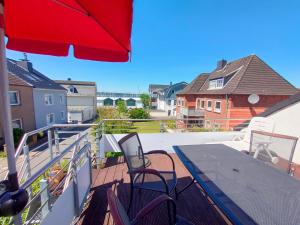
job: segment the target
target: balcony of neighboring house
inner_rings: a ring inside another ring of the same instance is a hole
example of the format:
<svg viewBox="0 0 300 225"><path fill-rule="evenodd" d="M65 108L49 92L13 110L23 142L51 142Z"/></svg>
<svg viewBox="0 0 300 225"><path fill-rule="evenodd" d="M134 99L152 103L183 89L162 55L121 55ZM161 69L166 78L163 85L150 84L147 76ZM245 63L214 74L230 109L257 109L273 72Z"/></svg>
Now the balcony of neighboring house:
<svg viewBox="0 0 300 225"><path fill-rule="evenodd" d="M202 109L189 108L185 107L181 107L181 113L183 116L190 117L204 117L204 110Z"/></svg>
<svg viewBox="0 0 300 225"><path fill-rule="evenodd" d="M218 131L194 126L194 121L188 119L152 119L147 120L113 119L102 120L99 124L74 124L54 125L35 132L48 134L48 142L44 143L41 150L37 147L29 150L25 140L35 133L26 134L16 152L18 173L21 180L21 186L28 189L38 181L42 189L34 193L28 205L30 213L25 215L29 211L24 211L26 224L36 223L47 224L68 224L91 225L96 224L105 225L114 224L107 197L107 190L112 189L119 199L121 204L127 209L130 201L131 182L125 157L118 142L128 134L138 132L140 142L137 149L142 149L146 157L143 161L146 169L169 171L173 164L165 154L169 154L174 162L178 191L182 191L176 200L174 192L169 195L174 199L177 214L196 224L256 224L270 218L274 221L282 221L277 224L286 224L289 213L293 213L295 221L300 221L299 213L300 207L294 207L293 202L298 200L298 194L294 195L294 187L300 187L300 149L295 137L281 134L285 132L278 130L282 121L275 120L243 118L240 122L241 128L247 128L241 131ZM162 193L146 190L134 190L134 195L128 215L131 221L144 206L157 197ZM137 224L158 225L168 224L170 218L167 204L161 204ZM273 208L261 214L252 210L258 207L266 208L269 200L275 202ZM161 178L153 176L145 176L142 181L154 184L161 183ZM177 129L176 123L181 120L185 120L189 126ZM163 154L147 154L153 150L165 150ZM134 141L129 143L132 149L139 142ZM292 188L288 193L279 191L285 188ZM277 205L291 211L282 212ZM178 149L187 151L182 155ZM198 152L204 152L199 159ZM283 201L283 198L288 198L292 201ZM251 199L246 205L244 199ZM268 184L261 181L268 179ZM228 120L223 118L224 124ZM166 183L170 182L166 176ZM64 214L60 211L64 207ZM266 192L273 194L267 196ZM184 159L189 156L189 161ZM272 192L273 187L277 188Z"/></svg>

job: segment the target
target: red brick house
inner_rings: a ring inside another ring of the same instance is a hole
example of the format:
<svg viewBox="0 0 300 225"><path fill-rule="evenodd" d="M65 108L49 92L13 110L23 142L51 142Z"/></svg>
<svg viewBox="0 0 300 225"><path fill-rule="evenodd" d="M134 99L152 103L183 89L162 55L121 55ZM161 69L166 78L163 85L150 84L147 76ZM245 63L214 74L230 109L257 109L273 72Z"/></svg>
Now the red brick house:
<svg viewBox="0 0 300 225"><path fill-rule="evenodd" d="M177 95L177 114L180 118L189 119L189 124L194 120L203 118L204 123L200 125L209 128L213 127L231 130L236 128L242 123L263 112L269 107L281 101L298 92L298 90L256 55L251 55L240 59L229 62L222 60L217 63L217 68L210 73L201 74ZM177 126L187 126L188 121L180 121ZM257 101L255 104L249 102L250 95Z"/></svg>

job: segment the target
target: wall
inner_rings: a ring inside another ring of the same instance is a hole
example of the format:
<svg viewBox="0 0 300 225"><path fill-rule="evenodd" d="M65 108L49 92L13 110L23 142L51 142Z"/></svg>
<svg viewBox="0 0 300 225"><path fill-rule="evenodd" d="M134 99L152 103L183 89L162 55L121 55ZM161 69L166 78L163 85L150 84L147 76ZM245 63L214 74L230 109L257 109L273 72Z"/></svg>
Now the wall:
<svg viewBox="0 0 300 225"><path fill-rule="evenodd" d="M220 119L229 118L233 120L227 122L224 120L214 120L213 122L222 129L231 130L241 126L242 123L255 116L263 112L267 108L283 100L288 98L290 96L260 96L260 100L258 104L252 105L248 102L248 95L228 95L228 103L226 99L226 95L179 95L177 98L177 102L180 98L185 100L185 106L189 108L196 108L196 103L197 99L201 99L205 100L205 112L204 117L210 119ZM221 112L214 112L215 101L221 101ZM212 100L212 110L210 111L206 110L207 104L207 100ZM177 106L177 113L179 109L179 106ZM207 124L207 128L211 125Z"/></svg>
<svg viewBox="0 0 300 225"><path fill-rule="evenodd" d="M293 162L300 164L300 115L299 117L300 109L300 102L298 102L273 114L269 116L267 116L267 119L274 121L275 125L274 132L280 134L288 135L292 136L297 137L299 138L295 151L293 159Z"/></svg>
<svg viewBox="0 0 300 225"><path fill-rule="evenodd" d="M66 123L67 121L67 104L66 91L62 90L41 89L35 88L33 90L34 104L36 123L36 129L46 126L47 126L46 117L47 113L54 113L55 115L55 123ZM52 94L54 99L54 104L52 105L46 105L44 99L45 94ZM60 95L64 95L64 100L62 104L60 104ZM65 115L64 119L61 119L60 112L64 111Z"/></svg>
<svg viewBox="0 0 300 225"><path fill-rule="evenodd" d="M19 91L20 103L20 105L14 106L12 104L11 108L12 116L12 120L17 119L21 119L22 121L23 130L26 132L31 131L35 129L35 116L34 111L33 98L32 87L27 86L11 85L9 87L10 92L11 91ZM1 125L1 120L0 122L0 144L2 145L4 142L3 137L3 133Z"/></svg>

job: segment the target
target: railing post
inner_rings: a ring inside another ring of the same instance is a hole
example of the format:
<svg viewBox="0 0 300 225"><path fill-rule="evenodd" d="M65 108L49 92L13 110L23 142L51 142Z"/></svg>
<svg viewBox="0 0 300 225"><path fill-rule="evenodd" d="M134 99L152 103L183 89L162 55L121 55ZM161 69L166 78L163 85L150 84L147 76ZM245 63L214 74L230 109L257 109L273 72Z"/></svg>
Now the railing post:
<svg viewBox="0 0 300 225"><path fill-rule="evenodd" d="M26 166L25 165L26 171L26 176L25 176L27 180L30 176L31 178L31 171L30 160L29 149L28 145L24 145L23 149L24 155L25 164Z"/></svg>
<svg viewBox="0 0 300 225"><path fill-rule="evenodd" d="M59 155L60 154L59 143L59 136L58 131L56 128L54 131L55 145L56 151L56 155Z"/></svg>
<svg viewBox="0 0 300 225"><path fill-rule="evenodd" d="M164 126L163 122L160 122L160 133L164 133Z"/></svg>
<svg viewBox="0 0 300 225"><path fill-rule="evenodd" d="M47 215L50 209L49 193L48 184L48 180L46 179L41 179L40 182L40 189L44 191L41 192L41 205L44 205L41 212L42 216L42 219L44 219ZM48 204L45 203L48 202Z"/></svg>
<svg viewBox="0 0 300 225"><path fill-rule="evenodd" d="M48 131L48 145L51 161L53 159L53 155L52 142L52 132L50 128Z"/></svg>
<svg viewBox="0 0 300 225"><path fill-rule="evenodd" d="M101 163L101 157L102 159L101 149L100 144L101 146L100 139L101 135L100 134L100 129L96 129L96 155L95 153L96 157L96 162L97 168ZM103 139L103 136L102 137Z"/></svg>
<svg viewBox="0 0 300 225"><path fill-rule="evenodd" d="M79 216L80 212L79 199L78 186L77 171L76 162L72 162L73 164L73 170L72 168L73 174L73 187L74 199L74 203L75 205L74 204L75 213L76 217Z"/></svg>

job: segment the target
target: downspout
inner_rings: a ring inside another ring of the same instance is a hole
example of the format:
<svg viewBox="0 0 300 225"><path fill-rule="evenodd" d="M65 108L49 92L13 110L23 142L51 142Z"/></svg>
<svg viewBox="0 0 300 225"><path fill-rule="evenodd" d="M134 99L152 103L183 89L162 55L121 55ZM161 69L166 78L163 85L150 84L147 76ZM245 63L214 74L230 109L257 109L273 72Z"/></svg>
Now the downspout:
<svg viewBox="0 0 300 225"><path fill-rule="evenodd" d="M228 119L229 104L229 101L228 94L226 94L226 119ZM229 129L229 120L226 120L226 129Z"/></svg>

